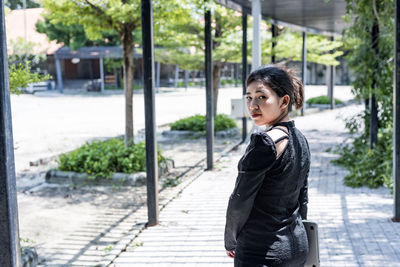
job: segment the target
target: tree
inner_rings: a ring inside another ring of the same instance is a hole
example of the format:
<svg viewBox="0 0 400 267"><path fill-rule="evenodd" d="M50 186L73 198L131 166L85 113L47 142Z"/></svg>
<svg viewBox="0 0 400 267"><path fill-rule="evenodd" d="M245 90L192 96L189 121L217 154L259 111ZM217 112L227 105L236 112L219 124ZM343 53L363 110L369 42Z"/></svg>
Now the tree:
<svg viewBox="0 0 400 267"><path fill-rule="evenodd" d="M52 23L61 23L69 25L78 24L83 26L86 35L89 39L94 40L100 39L104 30L112 30L116 32L120 38L122 46L123 54L124 83L125 97L125 144L133 143L133 76L134 72L133 57L133 50L135 42L133 32L134 30L139 28L141 24L140 9L140 0L115 0L111 1L105 0L43 0L43 5L47 12L45 15Z"/></svg>
<svg viewBox="0 0 400 267"><path fill-rule="evenodd" d="M212 22L213 42L212 46L213 52L213 81L214 103L214 117L217 113L218 91L221 71L227 62L241 62L242 37L241 18L242 14L214 3L210 3L206 6L203 1L193 0L184 0L180 2L179 11L175 17L169 17L169 22L159 27L159 31L155 35L156 43L165 48L156 51L156 59L164 63L171 64L176 64L185 69L204 69L204 23L203 19L205 7L213 9ZM332 50L337 49L343 45L340 41L330 41L325 36L309 35L307 43L308 47L308 53L307 57L308 61L328 65L336 65L340 63L334 59L343 54L339 49L332 53ZM290 61L301 61L302 40L301 34L287 29L281 29L281 34L276 38L277 44L275 48L275 52L277 59L284 63ZM271 63L271 56L272 38L271 34L262 34L262 57L263 64ZM251 62L251 39L250 37L248 48L248 62ZM251 20L249 20L248 27L251 28ZM267 22L267 29L271 27Z"/></svg>
<svg viewBox="0 0 400 267"><path fill-rule="evenodd" d="M165 48L156 51L156 59L164 63L178 65L184 69L195 69L199 70L204 69L204 54L205 50L204 43L204 12L205 8L209 8L213 10L212 21L212 28L213 40L212 44L213 62L213 85L214 107L214 117L217 113L218 92L221 73L222 69L227 62L239 62L240 58L241 40L241 33L240 29L241 21L241 14L237 12L214 3L210 3L206 5L203 1L189 0L184 0L179 2L180 6L174 7L176 11L174 16L170 15L168 23L159 26L157 33L155 35L155 43Z"/></svg>
<svg viewBox="0 0 400 267"><path fill-rule="evenodd" d="M10 92L15 94L19 94L22 93L21 88L25 88L27 87L29 83L41 82L52 78L51 77L50 75L42 75L31 71L31 66L29 61L28 61L24 63L18 63L17 65L11 64L9 66L9 84Z"/></svg>
<svg viewBox="0 0 400 267"><path fill-rule="evenodd" d="M331 41L325 36L313 34L307 34L307 61L320 64L337 66L340 63L335 59L343 54L343 51L341 51L342 43L340 40ZM282 64L290 61L302 61L302 35L300 32L296 32L285 27L276 38L276 44L274 51L277 61L281 61ZM263 61L264 64L271 63L272 47L272 37L271 34L264 38L262 43Z"/></svg>
<svg viewBox="0 0 400 267"><path fill-rule="evenodd" d="M96 40L92 40L88 38L85 32L84 26L80 24L71 24L67 25L63 22L54 23L45 15L44 21L40 20L36 24L36 30L40 33L46 34L49 39L57 41L57 43L61 43L69 47L73 50L79 49L80 47L87 46L113 46L120 45L121 41L119 36L112 30L106 30L101 32L101 37Z"/></svg>
<svg viewBox="0 0 400 267"><path fill-rule="evenodd" d="M345 184L352 186L362 186L377 187L383 185L392 188L393 122L393 76L394 66L393 62L394 38L394 5L393 0L380 0L376 1L364 0L347 0L347 13L345 18L350 26L344 32L343 40L348 54L347 58L349 66L353 71L354 79L352 83L353 87L352 91L356 97L365 100L375 95L377 111L377 137L376 144L370 141L370 123L371 111L367 106L364 111L346 120L346 125L351 136L350 143L345 143L337 148L341 157L335 162L344 166L349 170L349 174L345 177Z"/></svg>
<svg viewBox="0 0 400 267"><path fill-rule="evenodd" d="M15 9L21 9L23 8L23 4L24 0L6 0L4 5L12 10ZM35 1L31 0L26 0L26 8L35 8L40 7L40 4Z"/></svg>

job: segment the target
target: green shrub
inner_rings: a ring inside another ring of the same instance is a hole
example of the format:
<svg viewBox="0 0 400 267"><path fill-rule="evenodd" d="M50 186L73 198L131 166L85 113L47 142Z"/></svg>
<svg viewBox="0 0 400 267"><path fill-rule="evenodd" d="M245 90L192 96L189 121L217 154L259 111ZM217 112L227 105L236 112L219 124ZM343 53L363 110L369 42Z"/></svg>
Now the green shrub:
<svg viewBox="0 0 400 267"><path fill-rule="evenodd" d="M145 152L145 143L143 142L127 147L122 139L115 138L104 141L95 141L88 143L73 151L61 155L58 160L59 165L58 169L62 171L71 171L88 174L89 178L94 178L99 177L110 178L115 172L130 173L145 171L146 167ZM158 152L158 163L166 160L161 154L160 149Z"/></svg>
<svg viewBox="0 0 400 267"><path fill-rule="evenodd" d="M181 119L175 122L170 125L171 130L186 130L198 132L206 132L206 119L204 115L195 115L185 118ZM234 120L223 114L218 114L214 119L214 130L217 131L225 130L237 127L236 123Z"/></svg>
<svg viewBox="0 0 400 267"><path fill-rule="evenodd" d="M365 185L371 188L376 188L380 186L385 186L392 189L392 155L393 151L392 144L392 128L380 128L378 131L378 143L371 149L369 146L369 134L360 134L359 132L362 127L361 121L366 114L359 114L359 115L347 120L346 125L350 132L352 139L352 143L350 144L343 143L336 148L335 152L339 154L340 158L332 161L332 163L345 167L349 172L344 179L345 184L352 187L359 187Z"/></svg>
<svg viewBox="0 0 400 267"><path fill-rule="evenodd" d="M306 103L310 105L311 104L330 104L331 102L330 98L328 96L324 96L324 95L322 96L314 97L307 100ZM335 104L343 104L343 102L341 100L337 99L335 99Z"/></svg>

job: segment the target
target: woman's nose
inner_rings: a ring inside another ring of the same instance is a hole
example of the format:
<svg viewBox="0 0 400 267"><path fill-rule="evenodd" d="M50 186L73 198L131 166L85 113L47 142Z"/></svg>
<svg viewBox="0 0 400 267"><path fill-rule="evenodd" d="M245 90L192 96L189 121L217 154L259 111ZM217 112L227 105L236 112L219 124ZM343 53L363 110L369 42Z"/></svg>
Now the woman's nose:
<svg viewBox="0 0 400 267"><path fill-rule="evenodd" d="M249 108L250 110L257 109L258 109L258 105L255 99L252 99L249 104Z"/></svg>

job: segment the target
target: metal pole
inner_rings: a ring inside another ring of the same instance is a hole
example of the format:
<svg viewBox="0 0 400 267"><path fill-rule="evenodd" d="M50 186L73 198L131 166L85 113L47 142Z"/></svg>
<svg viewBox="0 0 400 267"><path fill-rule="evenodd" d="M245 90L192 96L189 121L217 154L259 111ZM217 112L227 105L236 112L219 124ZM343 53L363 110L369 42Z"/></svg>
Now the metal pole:
<svg viewBox="0 0 400 267"><path fill-rule="evenodd" d="M371 150L377 143L378 139L378 114L375 95L374 93L376 84L377 83L373 80L371 88L371 94L369 106L370 108L370 146ZM378 44L379 34L379 27L377 19L375 19L372 29L372 48L373 48L375 52L375 56L377 57L379 52Z"/></svg>
<svg viewBox="0 0 400 267"><path fill-rule="evenodd" d="M101 85L101 92L103 95L104 91L104 69L103 58L100 57L99 60L100 73Z"/></svg>
<svg viewBox="0 0 400 267"><path fill-rule="evenodd" d="M212 86L213 82L212 71L212 46L211 23L211 10L205 10L205 69L206 91L206 132L207 154L207 170L213 169L213 161L214 139L214 135L213 98L213 90Z"/></svg>
<svg viewBox="0 0 400 267"><path fill-rule="evenodd" d="M0 119L0 266L21 266L21 260L19 238L17 196L14 157L13 136L12 129L11 112L8 73L8 60L7 53L4 17L4 1L1 0L0 5L1 32L0 36L1 40L0 69L0 110L1 114Z"/></svg>
<svg viewBox="0 0 400 267"><path fill-rule="evenodd" d="M189 78L189 71L187 70L185 70L184 75L184 82L186 90L187 90L188 86Z"/></svg>
<svg viewBox="0 0 400 267"><path fill-rule="evenodd" d="M178 86L179 72L179 65L176 65L175 70L175 82L174 80L175 84L175 88L179 87Z"/></svg>
<svg viewBox="0 0 400 267"><path fill-rule="evenodd" d="M159 62L157 62L157 66L156 77L156 88L159 88L160 86L160 67L161 63Z"/></svg>
<svg viewBox="0 0 400 267"><path fill-rule="evenodd" d="M59 58L54 59L56 60L56 68L57 84L58 88L60 93L63 93L63 87L62 74L60 60Z"/></svg>
<svg viewBox="0 0 400 267"><path fill-rule="evenodd" d="M303 39L302 52L302 82L305 88L306 82L307 64L307 46L306 41L307 37L306 32L303 32L302 35ZM304 116L304 108L305 110L304 104L301 110L301 116Z"/></svg>
<svg viewBox="0 0 400 267"><path fill-rule="evenodd" d="M242 17L242 89L243 107L242 128L242 139L243 143L246 139L247 135L247 126L246 107L245 103L246 89L247 67L247 15L243 10Z"/></svg>
<svg viewBox="0 0 400 267"><path fill-rule="evenodd" d="M330 109L334 109L335 105L334 96L335 75L335 67L332 65L330 65L329 68L329 79L328 92L328 96L330 100ZM332 35L331 39L332 43L334 41L334 37ZM335 50L332 50L332 54L334 51Z"/></svg>
<svg viewBox="0 0 400 267"><path fill-rule="evenodd" d="M271 60L272 64L275 64L276 62L275 50L276 42L275 38L277 37L277 28L275 24L273 24L271 25L272 41L271 56Z"/></svg>
<svg viewBox="0 0 400 267"><path fill-rule="evenodd" d="M239 65L238 63L234 63L234 79L235 87L238 87L238 80L239 72L238 74L239 70Z"/></svg>
<svg viewBox="0 0 400 267"><path fill-rule="evenodd" d="M395 3L395 53L394 57L395 61L394 68L395 75L394 76L395 80L394 83L393 98L394 102L393 119L393 173L394 207L394 214L393 221L400 222L400 121L399 123L400 117L400 19L400 0L396 0Z"/></svg>
<svg viewBox="0 0 400 267"><path fill-rule="evenodd" d="M261 66L261 44L260 33L261 11L261 5L260 0L252 0L252 5L253 27L253 33L252 54L252 67L251 65L252 70L256 69L257 67Z"/></svg>
<svg viewBox="0 0 400 267"><path fill-rule="evenodd" d="M148 215L148 226L152 226L158 224L159 211L158 204L158 173L157 150L156 128L155 115L155 103L154 80L154 58L153 35L153 25L152 0L141 0L141 7L142 32L143 52L143 64L144 86L145 112L145 123L146 151L147 197Z"/></svg>

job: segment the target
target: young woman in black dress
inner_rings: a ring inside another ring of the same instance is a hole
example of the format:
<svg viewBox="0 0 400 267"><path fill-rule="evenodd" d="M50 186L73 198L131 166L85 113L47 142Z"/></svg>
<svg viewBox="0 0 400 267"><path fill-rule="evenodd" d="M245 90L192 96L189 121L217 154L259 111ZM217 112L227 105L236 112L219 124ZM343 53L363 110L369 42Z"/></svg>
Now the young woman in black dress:
<svg viewBox="0 0 400 267"><path fill-rule="evenodd" d="M304 266L308 250L307 234L301 219L306 219L308 198L307 191L307 182L310 166L310 153L308 143L305 137L295 126L294 121L289 119L288 115L293 104L297 110L302 107L304 100L304 92L302 83L289 71L283 68L275 66L263 66L251 72L246 81L247 90L246 94L248 111L257 126L267 126L266 130L251 134L250 142L243 156L238 163L238 174L234 190L230 197L226 216L225 239L225 246L228 256L234 258L234 265L238 267L278 266L293 267Z"/></svg>

